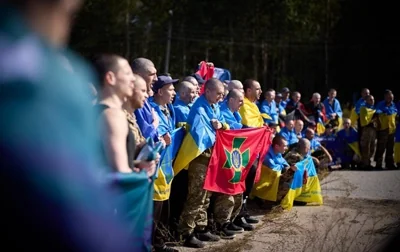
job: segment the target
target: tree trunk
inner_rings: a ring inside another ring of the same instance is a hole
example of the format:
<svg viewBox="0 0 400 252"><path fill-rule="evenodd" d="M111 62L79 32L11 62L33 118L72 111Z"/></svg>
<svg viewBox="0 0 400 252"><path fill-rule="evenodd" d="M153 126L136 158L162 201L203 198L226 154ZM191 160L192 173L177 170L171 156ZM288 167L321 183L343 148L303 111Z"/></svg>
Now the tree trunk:
<svg viewBox="0 0 400 252"><path fill-rule="evenodd" d="M126 47L125 58L129 60L130 60L130 42L131 44L130 37L130 12L129 14L130 8L130 0L126 0L126 18L125 23L126 29L125 33L126 39Z"/></svg>
<svg viewBox="0 0 400 252"><path fill-rule="evenodd" d="M262 47L261 45L262 50L263 68L262 74L263 78L263 86L267 86L268 70L268 47L266 42L262 41Z"/></svg>
<svg viewBox="0 0 400 252"><path fill-rule="evenodd" d="M256 80L258 77L258 62L257 51L256 36L256 32L254 28L253 30L253 52L252 56L253 62L253 76Z"/></svg>

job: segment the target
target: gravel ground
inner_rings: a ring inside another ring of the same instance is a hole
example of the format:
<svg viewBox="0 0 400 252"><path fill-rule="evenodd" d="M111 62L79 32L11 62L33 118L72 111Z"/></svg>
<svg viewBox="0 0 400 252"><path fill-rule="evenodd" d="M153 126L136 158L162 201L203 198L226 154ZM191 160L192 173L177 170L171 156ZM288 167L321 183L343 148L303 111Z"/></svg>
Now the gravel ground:
<svg viewBox="0 0 400 252"><path fill-rule="evenodd" d="M286 211L282 214L272 214L265 216L265 212L261 211L255 213L262 221L253 232L248 232L238 235L234 240L222 241L215 243L209 243L205 249L192 249L180 247L178 251L216 251L220 252L259 251L349 251L353 252L364 251L380 251L383 243L394 235L395 230L400 228L400 170L390 171L335 171L329 174L321 183L324 199L324 206L315 206L295 207L290 211Z"/></svg>

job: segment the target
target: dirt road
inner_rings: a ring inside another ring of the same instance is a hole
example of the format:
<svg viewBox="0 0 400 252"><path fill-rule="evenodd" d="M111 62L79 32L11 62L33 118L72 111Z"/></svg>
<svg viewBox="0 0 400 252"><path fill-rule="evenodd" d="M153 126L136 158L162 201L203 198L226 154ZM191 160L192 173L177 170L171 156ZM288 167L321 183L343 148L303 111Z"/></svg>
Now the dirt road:
<svg viewBox="0 0 400 252"><path fill-rule="evenodd" d="M265 215L265 212L258 212L258 217L264 221L257 226L256 230L239 235L233 240L214 243L203 249L197 249L179 248L180 251L197 251L201 252L208 251L228 252L251 251L289 251L293 252L300 251L349 251L353 252L362 251L379 251L383 243L394 235L395 230L400 228L400 171L377 171L373 172L351 171L335 171L330 174L321 182L324 198L324 206L315 206L295 207L290 211L278 214L272 213Z"/></svg>

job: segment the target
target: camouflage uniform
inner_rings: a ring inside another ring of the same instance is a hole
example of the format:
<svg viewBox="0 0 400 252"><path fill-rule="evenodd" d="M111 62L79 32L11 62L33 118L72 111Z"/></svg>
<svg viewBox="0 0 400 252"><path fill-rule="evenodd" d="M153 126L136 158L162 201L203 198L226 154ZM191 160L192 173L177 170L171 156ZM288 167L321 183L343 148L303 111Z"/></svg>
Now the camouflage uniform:
<svg viewBox="0 0 400 252"><path fill-rule="evenodd" d="M201 231L205 229L208 223L207 210L209 206L212 192L203 189L203 187L210 158L211 152L210 150L206 150L205 152L191 162L188 168L188 195L180 218L178 230L182 235L190 235L195 229ZM229 220L234 207L234 199L227 195L222 195L221 197L217 197L215 204L218 208L224 208L224 211L218 212L215 217L217 224L224 224L217 221Z"/></svg>
<svg viewBox="0 0 400 252"><path fill-rule="evenodd" d="M241 208L242 202L242 194L235 195L235 196L218 193L215 193L215 200L213 212L214 214L214 221L219 224L225 224L238 215Z"/></svg>
<svg viewBox="0 0 400 252"><path fill-rule="evenodd" d="M376 129L371 126L367 126L362 128L361 138L360 140L361 158L362 164L365 166L370 166L370 161L372 157L375 150Z"/></svg>
<svg viewBox="0 0 400 252"><path fill-rule="evenodd" d="M387 166L393 164L394 162L393 154L394 150L394 134L389 134L389 129L387 129L383 130L377 131L377 143L375 156L374 158L376 162L376 167L381 167L382 165L383 159L383 155L386 149L385 160L385 162Z"/></svg>

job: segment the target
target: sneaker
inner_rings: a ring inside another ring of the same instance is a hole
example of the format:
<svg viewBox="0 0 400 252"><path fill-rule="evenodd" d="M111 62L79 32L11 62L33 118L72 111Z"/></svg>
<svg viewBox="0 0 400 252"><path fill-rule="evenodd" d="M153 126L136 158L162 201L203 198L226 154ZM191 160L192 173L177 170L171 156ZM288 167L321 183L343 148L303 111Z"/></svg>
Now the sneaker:
<svg viewBox="0 0 400 252"><path fill-rule="evenodd" d="M187 247L194 248L204 248L205 246L205 244L203 242L196 238L196 236L192 234L193 235L191 235L187 237L186 238L183 245Z"/></svg>
<svg viewBox="0 0 400 252"><path fill-rule="evenodd" d="M227 227L228 230L233 232L234 233L243 233L244 231L245 230L241 227L236 225L232 222L231 221Z"/></svg>
<svg viewBox="0 0 400 252"><path fill-rule="evenodd" d="M165 245L163 246L165 247L158 248L160 247L155 247L154 250L156 252L178 252L180 251L171 247L169 247Z"/></svg>
<svg viewBox="0 0 400 252"><path fill-rule="evenodd" d="M211 233L208 231L195 231L195 235L198 240L202 241L215 242L220 240L220 237Z"/></svg>
<svg viewBox="0 0 400 252"><path fill-rule="evenodd" d="M248 215L244 217L246 218L245 219L246 223L251 224L255 224L259 223L259 220L258 220L254 218L249 215Z"/></svg>
<svg viewBox="0 0 400 252"><path fill-rule="evenodd" d="M220 238L223 239L232 239L236 237L235 233L231 231L228 229L229 223L226 223L222 225L223 226L218 225L219 227L217 231Z"/></svg>
<svg viewBox="0 0 400 252"><path fill-rule="evenodd" d="M240 218L236 218L234 221L234 224L238 226L243 228L246 231L250 231L254 230L254 226L250 224L247 223L244 217Z"/></svg>

